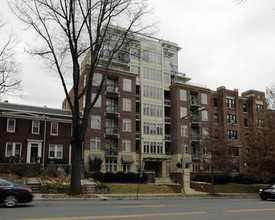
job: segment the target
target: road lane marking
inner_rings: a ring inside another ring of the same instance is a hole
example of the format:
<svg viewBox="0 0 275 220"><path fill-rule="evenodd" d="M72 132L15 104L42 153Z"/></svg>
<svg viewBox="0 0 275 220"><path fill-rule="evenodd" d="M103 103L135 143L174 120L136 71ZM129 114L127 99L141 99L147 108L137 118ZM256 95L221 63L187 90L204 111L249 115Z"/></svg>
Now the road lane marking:
<svg viewBox="0 0 275 220"><path fill-rule="evenodd" d="M251 212L266 211L275 211L275 209L248 209L246 210L225 210L224 212L232 213L235 212Z"/></svg>
<svg viewBox="0 0 275 220"><path fill-rule="evenodd" d="M165 205L144 205L142 206L119 206L122 208L145 208L160 207L168 207Z"/></svg>
<svg viewBox="0 0 275 220"><path fill-rule="evenodd" d="M190 215L201 214L205 214L208 212L202 211L198 212L192 212L174 213L164 213L146 214L127 215L103 216L77 217L69 217L51 218L39 218L21 219L17 219L20 220L78 220L97 219L105 219L126 218L145 217L165 216L171 216Z"/></svg>

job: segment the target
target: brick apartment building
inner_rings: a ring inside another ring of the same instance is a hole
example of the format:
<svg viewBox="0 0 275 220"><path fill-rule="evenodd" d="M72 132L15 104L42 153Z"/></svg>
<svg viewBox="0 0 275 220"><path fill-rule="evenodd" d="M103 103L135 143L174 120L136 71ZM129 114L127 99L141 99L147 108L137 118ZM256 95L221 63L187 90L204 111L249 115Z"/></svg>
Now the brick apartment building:
<svg viewBox="0 0 275 220"><path fill-rule="evenodd" d="M84 144L84 162L87 167L89 158L100 157L103 161L101 172L106 172L110 171L114 172L121 171L127 172L131 171L135 172L143 165L145 170L154 172L157 178L169 178L171 172L182 171L176 166L184 160L184 165L192 172L201 171L201 162L205 156L203 150L202 142L203 128L212 120L227 132L228 139L233 142L232 157L234 163L233 172L239 172L241 167L240 152L244 146L242 138L247 132L248 122L252 120L261 126L263 119L257 114L265 108L265 93L252 90L238 94L238 90L229 90L224 87L220 87L213 91L204 86L188 83L191 79L184 74L178 72L178 53L180 49L175 43L141 36L135 36L135 40L125 46L123 56L117 57L114 60L103 90L96 104L91 111L89 125ZM94 77L93 88L95 92L102 78L102 71L99 66ZM82 64L82 74L83 86L86 82L86 72L89 68L88 54ZM62 105L63 109L69 109L65 98Z"/></svg>
<svg viewBox="0 0 275 220"><path fill-rule="evenodd" d="M43 165L55 164L68 166L70 163L70 148L71 126L71 115L69 110L54 109L45 107L26 106L26 105L13 104L6 102L2 102L0 105L0 125L1 129L0 134L0 163L39 163Z"/></svg>

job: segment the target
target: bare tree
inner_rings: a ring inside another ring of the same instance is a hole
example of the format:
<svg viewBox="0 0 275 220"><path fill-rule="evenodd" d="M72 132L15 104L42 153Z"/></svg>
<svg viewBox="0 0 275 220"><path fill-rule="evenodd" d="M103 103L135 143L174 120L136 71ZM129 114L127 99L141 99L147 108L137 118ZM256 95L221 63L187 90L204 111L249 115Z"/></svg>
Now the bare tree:
<svg viewBox="0 0 275 220"><path fill-rule="evenodd" d="M212 121L211 119L208 125L204 125L203 130L204 128L202 146L204 147L203 152L204 150L204 161L202 161L203 165L204 168L210 170L211 174L212 190L211 188L213 194L215 193L214 190L214 174L218 172L230 173L231 172L233 163L232 158L232 145L228 139L228 137L226 133L223 128L213 123L213 119Z"/></svg>
<svg viewBox="0 0 275 220"><path fill-rule="evenodd" d="M82 145L85 135L88 123L88 118L90 111L96 102L102 90L102 87L107 75L113 59L122 48L125 42L129 42L134 34L147 31L152 26L141 20L144 16L150 12L145 0L12 0L11 8L18 18L27 25L35 30L40 40L39 47L32 50L32 53L38 55L46 60L50 66L56 70L60 78L68 102L72 113L72 136L71 140L72 152L72 160L71 183L70 194L81 194L81 163ZM104 73L98 90L95 98L91 102L93 76L100 60L103 55L106 62L104 64ZM82 87L80 76L81 72L80 62L86 53L90 54L88 62L90 66L86 85ZM82 117L80 117L80 100L85 96L85 104ZM72 86L72 98L70 95L71 84ZM122 28L113 28L119 25Z"/></svg>
<svg viewBox="0 0 275 220"><path fill-rule="evenodd" d="M0 16L0 100L6 95L13 95L17 94L17 92L21 90L21 77L19 68L19 64L17 63L15 59L16 53L15 48L17 44L17 39L15 34L11 31L9 31L5 29L6 23L3 18L4 17Z"/></svg>
<svg viewBox="0 0 275 220"><path fill-rule="evenodd" d="M268 105L268 108L274 110L275 110L275 84L272 85L268 87L266 87L266 97Z"/></svg>
<svg viewBox="0 0 275 220"><path fill-rule="evenodd" d="M249 131L245 138L245 148L243 148L243 161L244 167L248 173L265 179L270 180L271 177L275 175L275 116L274 111L268 109L257 115L261 119L256 122L251 121L249 125Z"/></svg>

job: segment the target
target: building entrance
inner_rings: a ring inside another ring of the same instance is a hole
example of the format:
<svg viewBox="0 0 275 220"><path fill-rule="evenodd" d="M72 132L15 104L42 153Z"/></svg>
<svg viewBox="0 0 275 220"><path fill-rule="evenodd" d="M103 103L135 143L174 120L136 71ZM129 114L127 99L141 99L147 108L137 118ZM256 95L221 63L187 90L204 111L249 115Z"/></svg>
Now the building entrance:
<svg viewBox="0 0 275 220"><path fill-rule="evenodd" d="M155 177L162 177L162 162L155 162L149 161L151 162L145 161L145 165L144 167L146 172L155 172Z"/></svg>

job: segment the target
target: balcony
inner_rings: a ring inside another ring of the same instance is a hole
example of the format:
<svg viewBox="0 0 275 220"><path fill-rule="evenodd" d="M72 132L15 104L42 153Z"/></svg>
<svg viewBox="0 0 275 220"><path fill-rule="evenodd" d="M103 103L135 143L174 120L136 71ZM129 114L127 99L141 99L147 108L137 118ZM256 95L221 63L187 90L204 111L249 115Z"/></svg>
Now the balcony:
<svg viewBox="0 0 275 220"><path fill-rule="evenodd" d="M118 149L105 149L105 155L106 159L107 157L112 158L118 158Z"/></svg>
<svg viewBox="0 0 275 220"><path fill-rule="evenodd" d="M200 107L200 100L197 98L192 97L190 101L190 106L193 107Z"/></svg>
<svg viewBox="0 0 275 220"><path fill-rule="evenodd" d="M201 140L201 135L199 134L192 134L191 137L192 142L200 142Z"/></svg>
<svg viewBox="0 0 275 220"><path fill-rule="evenodd" d="M140 119L140 113L136 113L136 120L139 121Z"/></svg>
<svg viewBox="0 0 275 220"><path fill-rule="evenodd" d="M196 153L192 153L192 160L200 160L200 159L201 155L200 157L201 153L197 152Z"/></svg>
<svg viewBox="0 0 275 220"><path fill-rule="evenodd" d="M136 94L136 102L140 102L140 94Z"/></svg>
<svg viewBox="0 0 275 220"><path fill-rule="evenodd" d="M136 132L136 139L140 139L140 132Z"/></svg>
<svg viewBox="0 0 275 220"><path fill-rule="evenodd" d="M117 115L121 114L120 113L120 109L118 105L107 105L106 108L106 114Z"/></svg>
<svg viewBox="0 0 275 220"><path fill-rule="evenodd" d="M165 134L165 141L171 141L171 134Z"/></svg>
<svg viewBox="0 0 275 220"><path fill-rule="evenodd" d="M106 87L106 93L108 94L119 95L120 93L119 85L117 84L107 84Z"/></svg>
<svg viewBox="0 0 275 220"><path fill-rule="evenodd" d="M169 116L165 116L165 123L167 124L171 124L171 117Z"/></svg>
<svg viewBox="0 0 275 220"><path fill-rule="evenodd" d="M196 115L192 115L190 118L190 120L191 124L195 125L196 124L200 124L201 122L201 118L200 117Z"/></svg>
<svg viewBox="0 0 275 220"><path fill-rule="evenodd" d="M171 104L170 99L164 99L164 105L167 106L171 106Z"/></svg>
<svg viewBox="0 0 275 220"><path fill-rule="evenodd" d="M119 134L119 128L117 127L107 127L105 130L105 135L108 136L118 136Z"/></svg>

